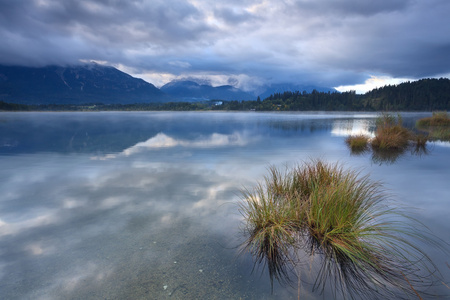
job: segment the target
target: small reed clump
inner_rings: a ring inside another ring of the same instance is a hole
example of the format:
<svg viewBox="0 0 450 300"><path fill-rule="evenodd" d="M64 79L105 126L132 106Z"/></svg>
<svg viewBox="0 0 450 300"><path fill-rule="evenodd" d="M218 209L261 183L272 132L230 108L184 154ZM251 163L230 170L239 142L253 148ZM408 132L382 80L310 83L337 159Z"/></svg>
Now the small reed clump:
<svg viewBox="0 0 450 300"><path fill-rule="evenodd" d="M357 153L363 152L367 150L370 138L370 137L361 134L359 135L349 136L345 141L347 145L348 145L352 152Z"/></svg>
<svg viewBox="0 0 450 300"><path fill-rule="evenodd" d="M421 155L427 153L426 145L429 140L433 138L435 133L438 133L440 137L449 136L435 128L431 134L420 134L406 128L402 124L402 117L398 114L397 116L387 113L383 113L377 118L375 136L372 138L363 135L349 136L345 141L352 154L358 155L368 152L370 146L373 151L372 160L377 163L393 163L406 152L407 148L411 150L411 154L416 155Z"/></svg>
<svg viewBox="0 0 450 300"><path fill-rule="evenodd" d="M424 118L417 121L416 125L420 130L428 132L429 135L432 140L442 140L446 141L450 140L450 118L447 112L433 112L432 116L428 118Z"/></svg>
<svg viewBox="0 0 450 300"><path fill-rule="evenodd" d="M402 119L400 115L395 116L388 114L383 114L378 118L376 123L377 127L375 136L371 142L372 147L376 149L403 149L407 147L411 138L412 138L412 134L407 128L403 127L402 123Z"/></svg>
<svg viewBox="0 0 450 300"><path fill-rule="evenodd" d="M445 111L440 111L438 112L433 112L431 117L425 118L423 118L417 121L416 124L418 127L439 126L450 126L450 118L447 112Z"/></svg>
<svg viewBox="0 0 450 300"><path fill-rule="evenodd" d="M337 164L330 164L316 160L282 172L272 166L264 184L260 184L252 191L244 191L240 210L245 219L244 233L247 239L242 245L242 251L252 253L256 263L267 265L272 285L275 278L282 283L291 282L289 276L293 270L298 270L300 262L296 255L300 251L308 252L312 259L320 255L320 265L317 272L314 288L323 292L326 286L332 286L336 292L341 292L343 296L371 298L396 297L410 297L418 294L422 284L430 283L432 278L417 272L427 270L433 273L434 265L424 252L413 244L410 240L428 241L427 237L414 227L399 222L399 217L409 219L402 212L391 207L386 204L387 197L383 192L379 183L370 181L368 176L360 176L358 172L351 170L346 170Z"/></svg>

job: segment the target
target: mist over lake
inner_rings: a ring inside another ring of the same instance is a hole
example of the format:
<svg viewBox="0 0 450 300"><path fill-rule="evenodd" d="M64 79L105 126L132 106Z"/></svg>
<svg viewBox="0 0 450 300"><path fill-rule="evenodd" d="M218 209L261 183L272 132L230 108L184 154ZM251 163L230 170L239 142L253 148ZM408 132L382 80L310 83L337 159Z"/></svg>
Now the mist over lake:
<svg viewBox="0 0 450 300"><path fill-rule="evenodd" d="M398 205L406 208L435 235L450 244L450 195L449 191L450 159L450 142L433 142L428 144L426 154L408 151L385 160L369 152L353 156L344 142L347 135L360 133L373 134L377 113L253 113L205 112L135 112L65 113L0 113L0 247L0 299L297 299L297 288L275 284L272 294L269 278L262 265L253 271L252 258L248 255L238 256L238 247L242 241L241 228L243 219L238 210L241 189L254 187L266 175L268 166L292 166L306 160L319 158L329 162L338 162L369 175L372 180L383 182L385 188ZM447 285L450 277L449 257L429 245L417 245L424 249L440 269ZM302 295L308 299L322 299L323 295L310 291L314 278L306 278ZM404 126L413 127L416 120L431 114L425 113L403 113ZM442 285L430 288L429 293L450 297L450 289ZM326 291L325 298L332 296Z"/></svg>

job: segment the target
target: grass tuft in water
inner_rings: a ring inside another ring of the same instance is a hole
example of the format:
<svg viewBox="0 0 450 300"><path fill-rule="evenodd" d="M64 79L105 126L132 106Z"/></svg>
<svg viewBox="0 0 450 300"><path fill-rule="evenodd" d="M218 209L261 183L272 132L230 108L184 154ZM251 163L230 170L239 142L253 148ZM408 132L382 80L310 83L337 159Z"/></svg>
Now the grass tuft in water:
<svg viewBox="0 0 450 300"><path fill-rule="evenodd" d="M365 135L355 135L353 136L349 136L345 141L349 148L351 149L352 153L358 154L359 153L365 152L368 148L370 137L369 137Z"/></svg>
<svg viewBox="0 0 450 300"><path fill-rule="evenodd" d="M243 194L246 201L240 207L241 212L245 217L247 221L246 232L249 236L243 246L243 250L250 252L255 259L255 263L262 263L268 267L272 289L274 278L280 282L290 282L287 267L289 264L289 249L295 245L295 234L297 227L294 214L298 211L302 211L296 207L290 207L297 205L292 201L288 201L290 184L288 177L280 176L281 175L276 169L271 169L272 178L266 178L266 185L258 185L253 192L244 191Z"/></svg>
<svg viewBox="0 0 450 300"><path fill-rule="evenodd" d="M447 112L445 111L439 111L437 112L433 112L431 117L425 118L423 118L417 121L416 124L418 127L439 126L450 126L450 118Z"/></svg>
<svg viewBox="0 0 450 300"><path fill-rule="evenodd" d="M371 139L367 136L362 135L350 136L345 141L351 151L351 155L359 155L368 152L370 145L373 152L372 155L372 160L376 163L382 164L386 163L390 164L395 162L401 155L405 153L408 148L411 149L411 154L416 155L422 155L427 154L426 143L433 138L433 134L422 134L414 132L404 127L403 127L401 115L394 115L387 113L383 113L376 119L376 129L375 136ZM433 133L440 132L439 130L434 130ZM447 135L445 133L440 135L440 137Z"/></svg>
<svg viewBox="0 0 450 300"><path fill-rule="evenodd" d="M435 140L441 140L446 141L450 140L450 118L447 112L433 112L432 116L428 118L424 118L417 121L416 125L420 130L428 132L430 139Z"/></svg>
<svg viewBox="0 0 450 300"><path fill-rule="evenodd" d="M431 283L433 271L435 267L427 255L411 242L413 240L433 242L429 238L413 226L409 226L404 220L415 221L387 204L387 196L382 190L381 184L370 181L369 176L362 176L354 170L346 170L338 164L329 164L316 159L283 172L271 167L264 183L259 185L252 191L244 191L240 210L245 219L244 232L247 238L241 250L251 252L256 263L263 263L268 266L272 286L274 278L283 283L290 282L289 275L294 273L300 274L298 269L301 262L296 258L299 251L306 252L313 259L320 259L313 290L324 292L326 286L331 286L334 294L339 292L345 297L377 298L390 296L408 298L420 293L423 286ZM428 274L419 273L419 270L429 270Z"/></svg>
<svg viewBox="0 0 450 300"><path fill-rule="evenodd" d="M407 128L403 127L402 123L402 119L400 115L394 116L390 114L385 113L380 116L376 121L377 127L375 136L371 142L372 148L379 149L403 149L407 147L411 136L411 132Z"/></svg>

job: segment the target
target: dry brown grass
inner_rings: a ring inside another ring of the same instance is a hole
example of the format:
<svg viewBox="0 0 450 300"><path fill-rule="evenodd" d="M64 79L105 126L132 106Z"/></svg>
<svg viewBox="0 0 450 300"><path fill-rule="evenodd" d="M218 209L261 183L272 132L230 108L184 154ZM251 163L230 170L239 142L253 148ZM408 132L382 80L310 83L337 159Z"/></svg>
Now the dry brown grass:
<svg viewBox="0 0 450 300"><path fill-rule="evenodd" d="M450 118L447 112L443 111L444 112L433 112L432 116L427 118L423 118L417 121L416 125L419 127L438 126L450 126Z"/></svg>
<svg viewBox="0 0 450 300"><path fill-rule="evenodd" d="M377 119L377 127L376 134L371 143L372 147L378 149L403 149L407 147L412 136L411 132L406 128L402 126L402 120L399 114L397 117L388 114L384 114Z"/></svg>
<svg viewBox="0 0 450 300"><path fill-rule="evenodd" d="M367 150L370 138L370 137L360 134L362 135L358 135L350 136L346 139L346 143L353 152L358 151L356 152L361 152L365 150Z"/></svg>

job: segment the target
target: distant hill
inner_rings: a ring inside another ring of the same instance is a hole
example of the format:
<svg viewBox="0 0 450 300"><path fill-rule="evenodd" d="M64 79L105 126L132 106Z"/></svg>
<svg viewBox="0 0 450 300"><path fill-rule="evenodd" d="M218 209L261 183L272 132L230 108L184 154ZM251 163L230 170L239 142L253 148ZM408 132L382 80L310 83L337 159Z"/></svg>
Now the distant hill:
<svg viewBox="0 0 450 300"><path fill-rule="evenodd" d="M261 110L285 110L298 111L313 110L336 111L423 111L450 110L450 80L446 78L438 79L423 79L411 82L406 82L396 85L390 85L375 89L360 96L353 91L340 93L336 92L329 93L325 92L314 91L310 93L303 93L299 91L291 92L276 93L266 98L262 101L256 101L243 104L228 103L214 109L235 109L244 110L248 109Z"/></svg>
<svg viewBox="0 0 450 300"><path fill-rule="evenodd" d="M168 83L159 89L165 93L181 101L191 102L209 100L255 100L257 96L254 96L241 90L228 85L213 87L211 85L199 84L192 81L177 80Z"/></svg>
<svg viewBox="0 0 450 300"><path fill-rule="evenodd" d="M374 110L408 110L423 111L446 110L450 110L450 80L446 78L433 79L428 78L410 82L406 82L396 85L389 85L372 90L363 95L363 101Z"/></svg>
<svg viewBox="0 0 450 300"><path fill-rule="evenodd" d="M318 92L337 92L337 90L333 88L323 87L322 87L311 85L293 84L287 83L283 83L279 84L273 84L263 87L264 91L264 92L260 93L259 96L262 100L274 94L280 94L286 92L294 92L298 91L302 93L304 91L308 93L312 93L315 89Z"/></svg>
<svg viewBox="0 0 450 300"><path fill-rule="evenodd" d="M93 103L116 104L146 103L167 101L171 99L153 85L141 79L135 78L112 67L95 64L87 64L78 66L50 66L38 68L13 66L0 66L0 101L11 103L30 104L74 104Z"/></svg>

